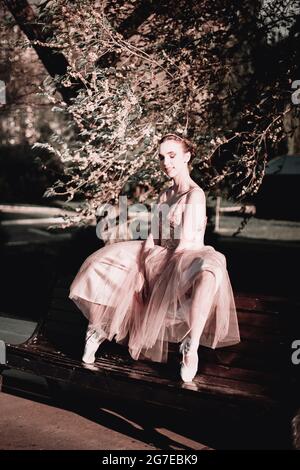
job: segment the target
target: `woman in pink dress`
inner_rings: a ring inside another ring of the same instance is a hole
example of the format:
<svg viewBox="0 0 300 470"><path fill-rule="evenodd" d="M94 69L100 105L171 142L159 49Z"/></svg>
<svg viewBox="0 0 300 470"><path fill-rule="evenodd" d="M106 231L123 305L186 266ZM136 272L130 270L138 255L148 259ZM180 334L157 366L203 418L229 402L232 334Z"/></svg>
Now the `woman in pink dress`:
<svg viewBox="0 0 300 470"><path fill-rule="evenodd" d="M89 321L83 362L92 363L99 345L106 339L126 345L133 360L146 359L159 362L167 362L169 342L179 343L182 356L180 374L184 382L192 381L197 372L199 344L212 348L228 346L238 343L240 339L234 298L224 255L204 243L204 237L207 218L205 193L190 177L188 164L193 156L193 146L188 140L173 134L167 134L161 140L159 146L159 156L161 168L173 182L172 186L160 194L147 240L123 241L107 245L90 255L83 263L71 285L69 295Z"/></svg>

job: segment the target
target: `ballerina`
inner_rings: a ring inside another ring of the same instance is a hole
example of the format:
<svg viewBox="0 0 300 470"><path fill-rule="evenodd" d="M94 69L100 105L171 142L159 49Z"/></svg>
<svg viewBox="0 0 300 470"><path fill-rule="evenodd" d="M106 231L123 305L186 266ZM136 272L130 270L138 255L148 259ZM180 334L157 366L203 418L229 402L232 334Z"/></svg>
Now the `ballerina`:
<svg viewBox="0 0 300 470"><path fill-rule="evenodd" d="M133 360L146 359L159 362L168 362L168 344L172 342L179 343L182 356L180 374L184 382L193 381L198 369L198 348L200 344L212 348L237 344L240 340L235 303L224 255L203 242L207 220L205 193L192 179L189 173L194 151L192 143L176 134L167 134L160 140L158 152L161 168L173 182L172 186L159 195L149 234L146 240L123 241L107 245L93 253L85 260L72 283L69 296L89 320L83 362L90 363L95 362L95 354L100 344L106 339L126 345Z"/></svg>

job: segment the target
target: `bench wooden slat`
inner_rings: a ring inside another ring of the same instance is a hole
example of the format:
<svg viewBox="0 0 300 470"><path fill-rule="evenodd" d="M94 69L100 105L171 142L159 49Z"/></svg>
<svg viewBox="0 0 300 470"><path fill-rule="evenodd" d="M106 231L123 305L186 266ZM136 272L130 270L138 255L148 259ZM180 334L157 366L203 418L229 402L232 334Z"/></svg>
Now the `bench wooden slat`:
<svg viewBox="0 0 300 470"><path fill-rule="evenodd" d="M253 328L249 327L245 330L241 325L241 335L242 339L241 343L237 345L216 350L217 353L222 354L227 365L236 361L241 365L244 360L248 368L251 363L253 367L266 368L274 368L274 361L280 363L280 359L282 355L282 350L290 348L290 343L286 344L280 341L280 336L270 336L270 338L266 338ZM78 344L83 342L87 322L83 316L81 315L76 319L76 326L69 323L66 324L62 335L62 326L64 322L59 326L55 320L47 322L46 331L46 335L57 344L65 345L68 349L71 344L75 350ZM169 344L170 352L178 350L178 344Z"/></svg>
<svg viewBox="0 0 300 470"><path fill-rule="evenodd" d="M203 355L203 362L216 363L228 367L236 367L261 371L261 372L279 370L279 368L285 360L285 346L277 343L267 348L265 342L258 343L243 340L240 344L224 348L213 350L208 348L200 347L199 352L201 358ZM61 330L54 322L51 326L48 322L46 330L46 336L52 343L52 350L56 349L61 351L74 357L80 357L83 349L84 333L85 329L77 330L69 330L69 334L62 334ZM116 345L106 341L101 346L99 350L101 355L102 348L112 354L117 346L119 348L119 354L127 350L125 346ZM174 344L170 343L169 347L170 351L169 357L178 354L178 344ZM41 343L35 347L42 347Z"/></svg>
<svg viewBox="0 0 300 470"><path fill-rule="evenodd" d="M140 381L152 383L154 386L165 385L169 388L179 389L183 387L199 393L205 392L215 396L227 397L233 399L256 401L275 403L276 398L272 397L271 390L268 384L261 384L248 382L214 375L202 374L197 375L193 384L189 385L180 383L178 379L178 370L162 366L158 367L141 361L132 361L131 358L126 357L122 359L118 355L118 362L114 356L102 357L98 358L96 363L92 366L85 366L86 371L93 375L104 374L108 381L110 375L120 378L130 380L134 379ZM82 369L82 364L78 361L70 361L61 357L59 365L65 369L69 369L69 374L76 369ZM42 369L42 362L57 363L57 355L44 353L44 355L40 355L41 367ZM34 351L27 348L24 352L31 360L34 356ZM20 354L20 348L15 351Z"/></svg>

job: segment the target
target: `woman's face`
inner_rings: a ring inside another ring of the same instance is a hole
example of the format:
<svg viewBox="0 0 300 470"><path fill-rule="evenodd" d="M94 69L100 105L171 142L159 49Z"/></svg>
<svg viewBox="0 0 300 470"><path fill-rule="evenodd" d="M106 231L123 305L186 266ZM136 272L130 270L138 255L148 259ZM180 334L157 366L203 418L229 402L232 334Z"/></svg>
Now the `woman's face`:
<svg viewBox="0 0 300 470"><path fill-rule="evenodd" d="M167 140L160 144L159 148L159 152L160 166L165 173L170 177L173 177L187 168L187 161L189 160L190 154L189 152L184 152L183 145L179 142L171 140Z"/></svg>

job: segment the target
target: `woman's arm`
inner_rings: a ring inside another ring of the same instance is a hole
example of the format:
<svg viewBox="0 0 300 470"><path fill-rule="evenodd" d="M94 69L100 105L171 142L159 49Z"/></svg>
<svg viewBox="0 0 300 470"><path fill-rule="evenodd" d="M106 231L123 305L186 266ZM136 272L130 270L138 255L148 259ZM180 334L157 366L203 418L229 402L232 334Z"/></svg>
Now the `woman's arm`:
<svg viewBox="0 0 300 470"><path fill-rule="evenodd" d="M187 196L182 214L181 225L180 240L178 245L174 251L175 253L191 247L191 243L194 239L196 232L202 232L204 237L207 219L206 214L206 201L205 194L203 190L199 191L197 190L189 193Z"/></svg>

